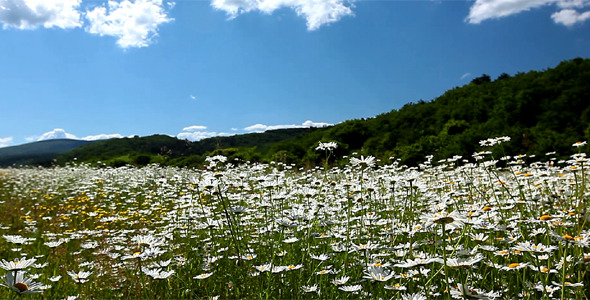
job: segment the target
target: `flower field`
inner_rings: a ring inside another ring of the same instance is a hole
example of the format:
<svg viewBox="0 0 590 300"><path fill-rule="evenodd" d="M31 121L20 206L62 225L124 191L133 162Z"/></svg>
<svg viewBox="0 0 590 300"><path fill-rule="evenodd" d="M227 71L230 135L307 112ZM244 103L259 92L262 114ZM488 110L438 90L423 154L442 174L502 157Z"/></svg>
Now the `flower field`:
<svg viewBox="0 0 590 300"><path fill-rule="evenodd" d="M281 163L259 164L233 164L220 156L208 158L209 166L200 170L157 166L112 168L97 168L84 165L50 168L0 169L0 285L0 299L23 297L39 298L228 299L437 299L441 298L470 299L584 299L590 297L585 281L590 283L590 253L588 163L584 153L585 143L575 143L569 160L556 160L551 152L541 162L527 163L528 157L521 155L512 157L502 153L502 143L510 140L504 137L481 141L482 151L467 160L457 157L434 162L429 160L415 168L392 164L382 164L371 157L352 157L346 167L303 170ZM318 151L325 151L327 162L335 143L319 144Z"/></svg>

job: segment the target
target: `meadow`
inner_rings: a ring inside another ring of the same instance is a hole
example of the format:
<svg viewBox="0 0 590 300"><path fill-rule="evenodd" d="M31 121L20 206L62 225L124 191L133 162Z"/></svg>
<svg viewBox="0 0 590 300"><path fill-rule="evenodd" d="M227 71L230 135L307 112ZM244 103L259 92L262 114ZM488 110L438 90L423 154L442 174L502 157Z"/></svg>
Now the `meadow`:
<svg viewBox="0 0 590 300"><path fill-rule="evenodd" d="M317 167L308 171L281 163L235 163L222 156L209 157L207 167L196 169L157 166L110 168L81 164L50 168L0 168L0 285L0 298L95 299L129 298L138 299L538 299L584 299L590 296L584 282L589 282L590 251L588 166L584 142L574 143L570 159L558 160L555 153L547 153L545 158L503 153L503 144L511 141L507 136L480 141L480 150L471 157L455 157L438 161L427 160L418 167L408 167L397 163L385 164L370 156L351 156L347 165L339 167ZM318 148L329 162L336 143L319 143Z"/></svg>

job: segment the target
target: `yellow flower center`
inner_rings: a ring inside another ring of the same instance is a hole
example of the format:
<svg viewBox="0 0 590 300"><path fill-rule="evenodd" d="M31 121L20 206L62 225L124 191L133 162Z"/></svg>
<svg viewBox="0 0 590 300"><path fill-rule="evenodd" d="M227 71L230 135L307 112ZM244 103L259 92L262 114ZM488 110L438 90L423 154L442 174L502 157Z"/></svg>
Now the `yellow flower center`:
<svg viewBox="0 0 590 300"><path fill-rule="evenodd" d="M540 220L544 221L547 220L551 220L552 218L552 217L548 215L544 215L540 217Z"/></svg>
<svg viewBox="0 0 590 300"><path fill-rule="evenodd" d="M521 265L519 264L521 263L512 263L507 267L511 268L515 268Z"/></svg>

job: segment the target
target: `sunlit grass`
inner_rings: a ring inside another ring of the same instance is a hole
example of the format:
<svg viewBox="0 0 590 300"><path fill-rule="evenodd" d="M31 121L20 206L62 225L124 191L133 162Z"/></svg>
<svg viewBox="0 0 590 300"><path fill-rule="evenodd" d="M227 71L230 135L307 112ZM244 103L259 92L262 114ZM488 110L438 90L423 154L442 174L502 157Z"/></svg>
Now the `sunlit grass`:
<svg viewBox="0 0 590 300"><path fill-rule="evenodd" d="M590 296L584 284L589 281L590 248L587 211L588 199L587 158L580 150L586 143L576 143L570 160L558 161L550 155L542 162L526 164L526 156L509 157L502 153L501 143L510 141L506 137L482 141L483 150L468 161L458 157L436 162L427 161L418 168L410 168L396 164L382 165L372 157L356 157L344 168L301 170L280 163L231 165L221 156L208 158L209 167L202 170L151 166L140 168L94 168L84 165L55 168L0 169L0 252L1 298L27 297L56 299L77 296L81 298L140 298L163 299L194 298L305 299L315 298L334 299L506 298L586 298ZM325 143L318 149L326 152L326 163L335 144Z"/></svg>

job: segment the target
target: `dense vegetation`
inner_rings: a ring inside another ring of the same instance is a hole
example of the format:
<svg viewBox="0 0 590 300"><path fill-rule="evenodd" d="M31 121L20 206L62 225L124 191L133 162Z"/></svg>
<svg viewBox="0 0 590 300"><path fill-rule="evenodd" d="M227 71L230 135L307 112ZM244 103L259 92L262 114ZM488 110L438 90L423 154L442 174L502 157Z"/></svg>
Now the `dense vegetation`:
<svg viewBox="0 0 590 300"><path fill-rule="evenodd" d="M324 164L325 157L322 152L314 151L318 141L335 141L339 146L332 157L341 158L354 152L375 156L387 162L391 156L400 159L402 163L412 165L423 161L427 155L435 155L435 160L458 155L468 158L473 154L479 141L492 136L510 136L514 140L505 149L509 152L540 156L547 152L568 153L567 145L590 138L590 59L578 58L561 63L553 69L511 75L503 74L494 80L485 74L473 80L470 84L452 89L432 101L421 101L406 104L402 108L367 119L350 120L328 128L297 129L279 130L262 133L204 139L198 142L188 142L165 136L115 139L87 145L60 157L58 161L63 164L75 157L82 161L91 162L101 161L108 165L160 163L165 165L186 166L200 166L207 156L222 154L232 159L256 161L278 161L306 166Z"/></svg>
<svg viewBox="0 0 590 300"><path fill-rule="evenodd" d="M101 163L112 166L120 166L128 164L141 165L152 163L158 163L163 165L186 166L194 166L202 164L207 156L213 153L246 160L258 161L263 159L262 153L268 153L270 146L279 141L302 138L304 134L314 131L316 128L293 128L240 135L210 138L195 142L179 139L165 135L155 135L144 137L125 138L104 140L77 148L72 151L58 157L57 162L61 164L74 160L82 162Z"/></svg>
<svg viewBox="0 0 590 300"><path fill-rule="evenodd" d="M508 159L504 167L493 157L505 154L502 148L512 143L506 137L486 139L486 152L477 163L462 163L452 159L436 165L426 162L419 168L409 168L395 163L376 166L374 157L351 157L346 165L327 170L318 167L302 172L281 162L231 165L223 156L211 157L204 169L157 166L106 168L80 164L62 167L0 169L0 290L0 299L298 299L399 299L403 300L460 299L588 299L590 295L590 225L588 217L590 175L586 141L571 145L570 160L526 163L518 155Z"/></svg>

